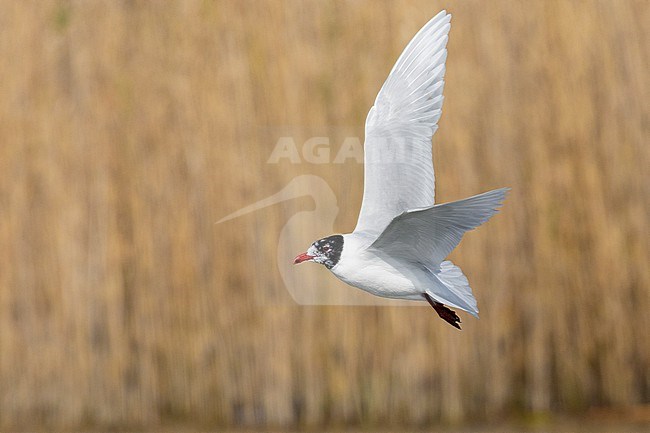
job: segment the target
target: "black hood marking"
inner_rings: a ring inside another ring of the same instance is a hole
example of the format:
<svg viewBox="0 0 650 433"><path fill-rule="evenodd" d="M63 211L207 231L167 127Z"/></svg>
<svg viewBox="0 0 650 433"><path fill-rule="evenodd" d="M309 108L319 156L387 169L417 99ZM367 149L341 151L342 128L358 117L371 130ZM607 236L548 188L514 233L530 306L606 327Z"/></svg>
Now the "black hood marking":
<svg viewBox="0 0 650 433"><path fill-rule="evenodd" d="M327 259L322 262L329 270L339 262L343 248L344 240L342 235L333 235L314 242L314 246L319 254L320 254Z"/></svg>

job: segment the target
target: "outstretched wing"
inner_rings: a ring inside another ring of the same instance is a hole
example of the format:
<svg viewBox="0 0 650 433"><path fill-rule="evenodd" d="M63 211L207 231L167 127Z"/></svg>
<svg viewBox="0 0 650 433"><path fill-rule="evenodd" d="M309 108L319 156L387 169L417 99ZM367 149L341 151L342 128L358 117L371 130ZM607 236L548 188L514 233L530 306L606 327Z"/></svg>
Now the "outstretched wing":
<svg viewBox="0 0 650 433"><path fill-rule="evenodd" d="M367 117L365 131L365 172L363 201L355 232L363 232L375 238L382 232L395 216L409 209L428 206L434 204L434 177L431 139L437 128L437 122L441 114L447 42L451 16L443 10L433 18L415 35L397 61L379 93Z"/></svg>
<svg viewBox="0 0 650 433"><path fill-rule="evenodd" d="M432 270L438 270L440 264L459 243L464 233L479 226L495 214L505 198L508 188L502 188L461 200L420 209L416 209L405 212L394 219L371 247L394 258L402 258L410 262L422 263Z"/></svg>

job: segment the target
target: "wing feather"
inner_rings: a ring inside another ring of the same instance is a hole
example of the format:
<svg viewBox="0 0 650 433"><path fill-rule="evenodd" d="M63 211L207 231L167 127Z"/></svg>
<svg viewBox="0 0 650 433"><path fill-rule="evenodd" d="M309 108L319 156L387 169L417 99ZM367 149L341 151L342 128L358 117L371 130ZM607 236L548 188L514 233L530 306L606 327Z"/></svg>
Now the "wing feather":
<svg viewBox="0 0 650 433"><path fill-rule="evenodd" d="M499 210L509 188L502 188L457 201L404 212L392 221L371 247L392 257L400 257L412 263L421 263L433 270L437 269L440 264L458 244L465 232L474 229L485 222Z"/></svg>
<svg viewBox="0 0 650 433"><path fill-rule="evenodd" d="M432 159L431 139L436 130L444 99L443 95L446 52L451 15L443 11L433 18L414 36L398 59L378 94L374 105L370 110L366 121L364 195L361 209L355 232L363 232L375 240L395 217L406 210L428 206L434 204L435 183Z"/></svg>

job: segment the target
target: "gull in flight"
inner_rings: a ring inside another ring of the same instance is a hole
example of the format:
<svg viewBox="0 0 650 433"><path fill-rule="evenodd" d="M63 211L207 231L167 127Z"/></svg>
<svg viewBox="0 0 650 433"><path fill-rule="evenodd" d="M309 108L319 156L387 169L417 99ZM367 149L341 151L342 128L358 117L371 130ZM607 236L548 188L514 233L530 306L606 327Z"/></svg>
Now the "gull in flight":
<svg viewBox="0 0 650 433"><path fill-rule="evenodd" d="M458 244L465 233L484 223L495 214L505 198L508 188L498 189L450 203L434 204L434 176L431 141L441 114L447 45L451 16L442 10L418 32L405 48L379 92L366 120L364 152L365 171L363 200L356 228L352 233L332 235L316 241L307 250L294 259L294 264L310 261L323 265L342 281L377 296L398 299L427 301L442 319L459 329L460 317L449 307L458 308L478 318L478 307L467 279L459 267L445 259Z"/></svg>

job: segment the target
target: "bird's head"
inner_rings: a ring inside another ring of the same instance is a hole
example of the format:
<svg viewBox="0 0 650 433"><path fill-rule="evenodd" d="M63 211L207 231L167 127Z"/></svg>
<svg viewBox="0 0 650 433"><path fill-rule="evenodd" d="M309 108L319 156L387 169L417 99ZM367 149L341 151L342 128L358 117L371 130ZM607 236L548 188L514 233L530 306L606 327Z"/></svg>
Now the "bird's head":
<svg viewBox="0 0 650 433"><path fill-rule="evenodd" d="M325 265L329 270L339 262L343 248L344 240L342 235L333 235L316 241L308 248L307 252L298 255L294 260L294 264L298 264L307 261L311 261Z"/></svg>

